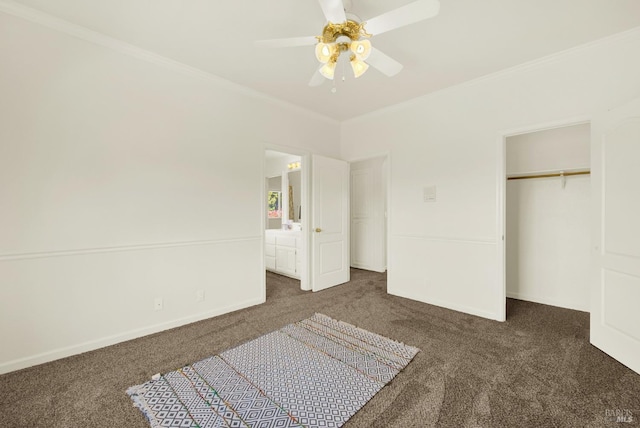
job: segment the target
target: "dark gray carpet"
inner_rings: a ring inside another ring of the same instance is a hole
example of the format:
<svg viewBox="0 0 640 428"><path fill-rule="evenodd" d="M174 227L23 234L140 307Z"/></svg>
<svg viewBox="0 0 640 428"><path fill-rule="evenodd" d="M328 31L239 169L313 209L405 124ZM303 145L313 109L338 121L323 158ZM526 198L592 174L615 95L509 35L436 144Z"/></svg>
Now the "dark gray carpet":
<svg viewBox="0 0 640 428"><path fill-rule="evenodd" d="M420 348L421 352L400 374L347 423L344 427L567 427L640 426L640 377L588 343L589 314L516 300L508 300L508 322L500 323L388 295L385 274L352 269L352 282L317 293L299 291L299 282L271 273L267 274L267 303L262 305L58 361L0 376L0 427L116 427L149 428L140 410L135 409L125 391L130 386L142 383L158 372L167 372L217 353L318 312ZM634 423L608 422L607 412L629 410L633 413Z"/></svg>

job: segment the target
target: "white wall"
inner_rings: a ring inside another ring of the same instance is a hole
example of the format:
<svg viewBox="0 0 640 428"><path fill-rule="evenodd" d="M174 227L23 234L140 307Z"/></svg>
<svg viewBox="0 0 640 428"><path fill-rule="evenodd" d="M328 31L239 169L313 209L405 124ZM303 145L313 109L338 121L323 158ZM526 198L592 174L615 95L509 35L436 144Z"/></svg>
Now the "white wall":
<svg viewBox="0 0 640 428"><path fill-rule="evenodd" d="M591 262L590 223L590 176L567 176L564 187L560 177L509 180L507 184L506 205L506 290L509 297L589 312L590 270L585 268ZM590 168L590 128L589 123L512 136L506 139L507 173L529 174L544 171Z"/></svg>
<svg viewBox="0 0 640 428"><path fill-rule="evenodd" d="M343 159L361 159L386 151L390 152L390 211L388 289L390 293L494 319L502 319L504 312L501 241L502 232L500 183L504 176L501 148L504 135L513 134L516 129L540 127L555 122L588 117L640 96L640 29L629 33L466 84L451 88L381 111L345 122L342 126ZM437 202L423 203L423 188L431 185L437 186Z"/></svg>
<svg viewBox="0 0 640 428"><path fill-rule="evenodd" d="M0 373L51 360L265 301L262 238L264 226L264 144L280 144L311 151L319 147L327 157L339 155L339 128L336 122L269 99L215 78L136 51L83 30L76 32L85 40L0 12L0 290ZM164 297L164 310L153 311L154 297ZM196 290L205 290L206 301L196 303Z"/></svg>
<svg viewBox="0 0 640 428"><path fill-rule="evenodd" d="M546 171L554 171L584 169L590 169L590 123L573 125L516 135L507 138L506 159L506 167L507 175L514 175L526 173L538 173Z"/></svg>

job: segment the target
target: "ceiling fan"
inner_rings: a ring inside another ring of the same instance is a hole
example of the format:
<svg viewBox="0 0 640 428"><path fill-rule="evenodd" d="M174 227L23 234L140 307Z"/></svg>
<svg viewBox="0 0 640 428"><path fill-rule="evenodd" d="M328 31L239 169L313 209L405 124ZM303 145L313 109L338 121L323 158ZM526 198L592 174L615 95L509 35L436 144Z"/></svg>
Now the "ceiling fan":
<svg viewBox="0 0 640 428"><path fill-rule="evenodd" d="M349 59L355 78L359 77L366 72L370 65L388 76L393 76L400 72L403 67L400 63L373 47L369 39L373 36L404 26L436 16L439 12L440 4L438 0L418 0L365 21L361 21L357 16L346 12L343 0L318 0L327 22L320 36L313 36L263 40L256 42L257 47L278 47L315 46L315 56L322 65L314 74L309 83L310 86L318 86L326 79L333 80L338 59L343 52L349 52ZM351 0L345 0L349 5Z"/></svg>

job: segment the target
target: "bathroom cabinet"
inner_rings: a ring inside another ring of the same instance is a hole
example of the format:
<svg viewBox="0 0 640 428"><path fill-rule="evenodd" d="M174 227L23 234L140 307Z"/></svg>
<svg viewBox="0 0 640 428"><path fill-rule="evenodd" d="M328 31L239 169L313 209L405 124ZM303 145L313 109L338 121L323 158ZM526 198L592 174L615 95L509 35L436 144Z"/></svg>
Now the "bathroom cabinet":
<svg viewBox="0 0 640 428"><path fill-rule="evenodd" d="M300 275L302 254L302 235L300 231L286 231L274 229L265 230L265 261L266 269L273 272L294 278L300 279Z"/></svg>

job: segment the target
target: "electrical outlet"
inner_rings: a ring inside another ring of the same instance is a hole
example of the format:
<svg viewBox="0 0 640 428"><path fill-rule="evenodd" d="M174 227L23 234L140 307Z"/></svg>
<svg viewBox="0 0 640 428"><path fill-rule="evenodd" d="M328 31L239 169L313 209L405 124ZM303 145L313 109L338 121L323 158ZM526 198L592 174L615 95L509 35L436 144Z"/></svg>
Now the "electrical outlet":
<svg viewBox="0 0 640 428"><path fill-rule="evenodd" d="M154 301L154 310L157 311L162 310L163 308L163 298L161 297L156 297Z"/></svg>
<svg viewBox="0 0 640 428"><path fill-rule="evenodd" d="M205 300L205 291L201 289L196 291L196 300L197 302L201 302Z"/></svg>

